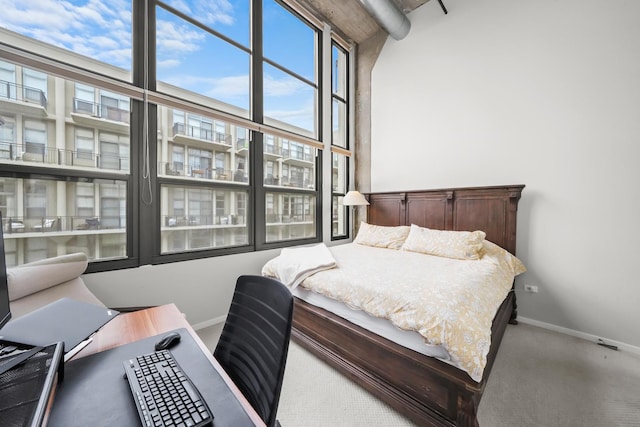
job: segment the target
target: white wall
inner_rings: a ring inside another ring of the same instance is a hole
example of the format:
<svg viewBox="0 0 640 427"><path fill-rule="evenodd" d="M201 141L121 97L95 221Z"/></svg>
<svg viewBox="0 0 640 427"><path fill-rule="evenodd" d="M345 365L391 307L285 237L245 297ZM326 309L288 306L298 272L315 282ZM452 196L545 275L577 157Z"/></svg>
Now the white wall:
<svg viewBox="0 0 640 427"><path fill-rule="evenodd" d="M262 266L270 259L278 255L281 250L271 250L242 254L128 269L82 275L87 285L106 306L113 307L148 306L174 303L186 315L188 322L195 326L206 326L211 323L224 321L228 312L237 277L244 274L260 274Z"/></svg>
<svg viewBox="0 0 640 427"><path fill-rule="evenodd" d="M640 1L604 0L447 0L448 15L443 14L437 2L429 2L410 14L412 29L403 41L387 40L372 73L372 137L371 191L382 191L510 184L527 184L519 207L517 253L529 270L516 280L517 289L525 283L539 286L539 294L518 292L519 316L640 348L640 284L638 278L640 227L638 223L640 203Z"/></svg>

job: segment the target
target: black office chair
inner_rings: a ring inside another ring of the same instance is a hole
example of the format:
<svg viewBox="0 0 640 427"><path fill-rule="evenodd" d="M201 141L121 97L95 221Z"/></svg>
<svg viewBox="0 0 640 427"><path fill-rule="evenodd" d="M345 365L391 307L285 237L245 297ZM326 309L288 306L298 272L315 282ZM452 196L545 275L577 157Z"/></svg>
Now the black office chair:
<svg viewBox="0 0 640 427"><path fill-rule="evenodd" d="M238 278L230 309L220 338L213 354L268 427L278 426L276 415L283 379L291 331L293 308L293 298L289 289L279 281L265 277L244 275Z"/></svg>

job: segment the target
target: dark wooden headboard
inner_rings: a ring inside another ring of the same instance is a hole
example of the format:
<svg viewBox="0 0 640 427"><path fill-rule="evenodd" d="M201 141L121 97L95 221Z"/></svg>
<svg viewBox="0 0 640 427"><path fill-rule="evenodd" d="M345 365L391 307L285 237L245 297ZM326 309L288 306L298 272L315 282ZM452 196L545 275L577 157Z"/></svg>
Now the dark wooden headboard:
<svg viewBox="0 0 640 427"><path fill-rule="evenodd" d="M448 189L369 193L365 195L370 203L367 212L367 222L371 224L391 226L412 224L433 229L463 231L483 230L486 234L486 238L514 254L516 247L516 227L517 207L524 185L458 188Z"/></svg>

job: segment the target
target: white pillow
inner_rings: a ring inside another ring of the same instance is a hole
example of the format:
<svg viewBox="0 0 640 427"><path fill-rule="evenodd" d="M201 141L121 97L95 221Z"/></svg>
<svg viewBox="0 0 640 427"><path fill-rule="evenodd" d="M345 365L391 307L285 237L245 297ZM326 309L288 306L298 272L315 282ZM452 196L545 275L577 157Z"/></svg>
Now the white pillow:
<svg viewBox="0 0 640 427"><path fill-rule="evenodd" d="M373 225L363 222L361 222L359 230L354 242L362 245L394 249L400 249L408 235L410 230L410 226L383 226Z"/></svg>
<svg viewBox="0 0 640 427"><path fill-rule="evenodd" d="M481 258L483 246L483 242L486 235L483 231L453 231L429 229L412 224L408 235L401 249L407 251L416 252L450 258L466 260L477 260Z"/></svg>

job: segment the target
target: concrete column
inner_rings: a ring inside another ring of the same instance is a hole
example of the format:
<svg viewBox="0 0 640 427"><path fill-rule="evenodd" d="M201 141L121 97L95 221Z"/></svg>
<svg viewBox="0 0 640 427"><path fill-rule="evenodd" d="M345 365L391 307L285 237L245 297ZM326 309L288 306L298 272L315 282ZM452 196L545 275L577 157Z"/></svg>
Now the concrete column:
<svg viewBox="0 0 640 427"><path fill-rule="evenodd" d="M356 83L355 100L356 104L355 113L355 148L352 161L355 166L355 189L363 193L371 192L371 72L388 36L384 30L380 30L375 35L358 45L356 53ZM356 209L354 211L354 236L361 221L366 221L366 208Z"/></svg>

